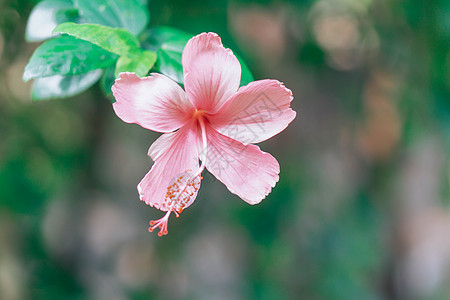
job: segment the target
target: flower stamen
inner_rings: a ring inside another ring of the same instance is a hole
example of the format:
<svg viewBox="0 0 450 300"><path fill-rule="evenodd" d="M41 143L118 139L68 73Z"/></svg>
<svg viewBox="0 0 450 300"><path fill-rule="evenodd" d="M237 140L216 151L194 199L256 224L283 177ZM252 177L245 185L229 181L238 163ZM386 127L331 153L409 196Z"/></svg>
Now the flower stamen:
<svg viewBox="0 0 450 300"><path fill-rule="evenodd" d="M168 212L160 219L150 221L149 233L159 227L160 229L157 236L162 236L168 234L168 220L171 213L174 212L177 218L182 211L193 203L200 187L200 183L203 178L201 174L205 168L207 145L206 133L203 119L199 117L199 123L201 128L203 147L203 153L204 157L198 170L192 175L190 168L183 173L175 178L168 186L164 201L159 208Z"/></svg>
<svg viewBox="0 0 450 300"><path fill-rule="evenodd" d="M158 231L158 236L160 236L167 235L168 231L167 226L168 228L168 220L172 210L168 210L166 213L162 218L155 221L153 220L149 223L151 227L148 228L149 232L154 232L152 231L159 227L160 229L159 233Z"/></svg>

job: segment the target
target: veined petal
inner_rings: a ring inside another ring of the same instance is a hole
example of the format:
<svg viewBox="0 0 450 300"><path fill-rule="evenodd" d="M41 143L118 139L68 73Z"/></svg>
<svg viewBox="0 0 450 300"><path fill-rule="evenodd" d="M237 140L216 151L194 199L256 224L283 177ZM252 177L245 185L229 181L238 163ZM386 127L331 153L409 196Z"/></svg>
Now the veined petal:
<svg viewBox="0 0 450 300"><path fill-rule="evenodd" d="M260 150L259 146L253 145L245 145L238 141L234 140L219 133L212 128L208 126L207 131L208 143L206 159L206 168L218 179L225 184L229 191L237 195L250 204L257 204L267 196L275 185L279 178L280 167L276 159L271 155Z"/></svg>
<svg viewBox="0 0 450 300"><path fill-rule="evenodd" d="M175 132L164 134L155 141L150 148L149 154L155 161L151 169L139 183L138 188L140 199L150 206L154 206L159 209L165 211L169 210L170 201L174 199L167 199L167 194L169 191L169 186L173 184L178 179L187 179L188 175L194 173L198 168L198 152L196 143L197 135L197 130L193 122L184 126ZM190 197L192 201L196 198L196 193Z"/></svg>
<svg viewBox="0 0 450 300"><path fill-rule="evenodd" d="M113 107L117 115L124 121L128 123L135 123L145 128L159 132L170 132L179 128L188 122L192 115L194 108L187 98L185 93L179 85L164 75L153 73L152 76L140 78L134 73L127 73L120 73L120 78L118 78L112 88L113 94L116 100Z"/></svg>
<svg viewBox="0 0 450 300"><path fill-rule="evenodd" d="M281 82L274 80L262 80L255 81L243 87L224 104L217 113L208 117L208 119L213 127L220 133L245 144L256 143L263 141L277 134L286 128L295 117L297 113L290 108L290 103L293 99L292 92L284 86Z"/></svg>
<svg viewBox="0 0 450 300"><path fill-rule="evenodd" d="M183 50L182 61L184 76L184 86L189 99L197 109L213 113L219 109L232 94L236 92L239 86L241 73L241 67L239 62L232 52L232 51L223 47L220 37L214 33L202 33L190 39Z"/></svg>

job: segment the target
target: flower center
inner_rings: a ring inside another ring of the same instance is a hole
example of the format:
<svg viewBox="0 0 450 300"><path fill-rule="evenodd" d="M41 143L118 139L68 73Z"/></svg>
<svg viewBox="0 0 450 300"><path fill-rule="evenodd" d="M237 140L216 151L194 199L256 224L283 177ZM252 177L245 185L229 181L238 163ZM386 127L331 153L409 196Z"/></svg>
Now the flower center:
<svg viewBox="0 0 450 300"><path fill-rule="evenodd" d="M164 201L159 208L167 211L163 218L155 221L150 221L150 226L148 230L151 232L159 227L160 229L158 236L166 235L168 232L168 220L171 212L174 212L178 218L180 213L184 210L183 209L191 205L194 201L197 195L202 177L201 174L205 168L205 165L207 153L207 146L206 131L203 116L204 111L198 111L196 110L194 114L199 123L202 136L203 149L201 153L198 154L202 156L200 168L192 175L190 168L183 173L176 176L171 182L167 188L167 190Z"/></svg>
<svg viewBox="0 0 450 300"><path fill-rule="evenodd" d="M200 120L198 119L203 119L204 115L206 112L205 110L201 110L195 109L193 113L193 119L195 119Z"/></svg>

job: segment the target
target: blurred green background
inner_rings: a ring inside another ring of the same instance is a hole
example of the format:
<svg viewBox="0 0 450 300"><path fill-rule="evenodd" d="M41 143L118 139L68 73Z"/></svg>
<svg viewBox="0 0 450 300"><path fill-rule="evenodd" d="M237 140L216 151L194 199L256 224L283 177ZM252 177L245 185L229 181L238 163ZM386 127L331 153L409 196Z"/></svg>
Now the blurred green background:
<svg viewBox="0 0 450 300"><path fill-rule="evenodd" d="M0 299L375 299L450 299L450 16L450 2L426 0L343 0L295 1L153 0L149 5L152 25L170 25L194 34L212 30L246 60L256 79L277 78L294 92L293 108L299 115L285 131L261 145L262 149L273 154L281 164L280 182L260 205L250 206L232 194L211 175L207 174L196 202L177 219L171 217L168 236L162 238L147 232L148 221L163 216L161 212L139 201L135 186L152 165L146 150L158 135L135 125L126 124L116 117L108 100L104 99L98 85L79 96L68 99L30 103L30 84L22 81L23 69L38 43L28 44L23 38L28 15L37 1L0 0Z"/></svg>

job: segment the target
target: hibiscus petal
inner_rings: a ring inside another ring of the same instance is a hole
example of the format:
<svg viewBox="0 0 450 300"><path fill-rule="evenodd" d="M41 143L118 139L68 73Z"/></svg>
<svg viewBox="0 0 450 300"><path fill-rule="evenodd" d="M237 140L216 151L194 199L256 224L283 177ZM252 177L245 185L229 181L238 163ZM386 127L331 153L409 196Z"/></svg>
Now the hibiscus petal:
<svg viewBox="0 0 450 300"><path fill-rule="evenodd" d="M176 132L164 134L153 143L149 150L149 154L155 161L150 171L145 176L138 185L140 199L150 206L154 206L159 209L166 211L168 210L165 198L168 188L176 179L181 177L185 178L186 171L191 174L196 172L198 168L198 152L196 142L197 130L195 126L190 126L194 123L189 123L181 128ZM195 199L196 194L192 197Z"/></svg>
<svg viewBox="0 0 450 300"><path fill-rule="evenodd" d="M159 132L171 132L183 126L190 118L194 109L191 103L188 101L185 93L179 85L164 75L153 73L152 76L140 78L135 74L126 72L127 73L120 73L120 79L117 79L112 88L113 94L116 100L113 107L117 115L124 121L128 123L135 123L145 128Z"/></svg>
<svg viewBox="0 0 450 300"><path fill-rule="evenodd" d="M280 167L276 159L271 155L260 150L259 146L253 145L245 145L238 141L234 140L219 133L209 126L207 129L208 145L207 149L206 168L218 179L226 185L229 191L237 195L250 204L257 204L267 196L275 185L279 178Z"/></svg>
<svg viewBox="0 0 450 300"><path fill-rule="evenodd" d="M239 62L232 52L232 51L223 47L220 37L214 33L202 33L190 39L184 49L182 56L182 61L184 76L184 81L185 89L189 99L197 109L213 113L219 109L222 105L231 95L237 91L240 83L241 67Z"/></svg>
<svg viewBox="0 0 450 300"><path fill-rule="evenodd" d="M208 119L213 127L222 134L246 144L261 142L277 134L286 128L295 117L297 113L290 108L290 103L293 99L292 92L284 86L281 82L274 80L262 80L255 81L239 89L237 93L228 100L217 113L208 117Z"/></svg>

